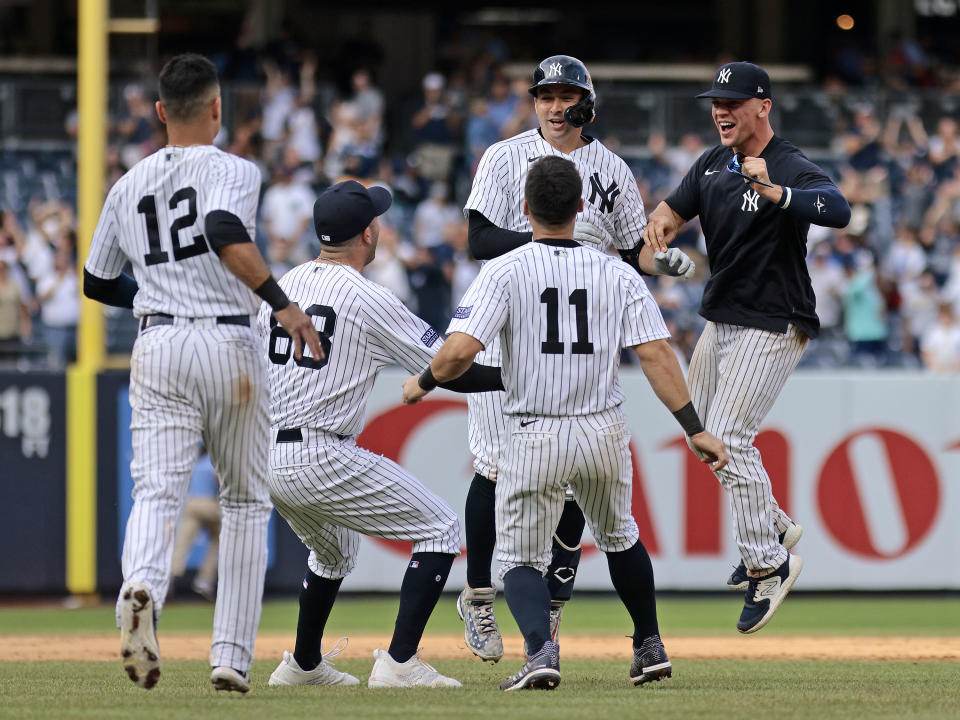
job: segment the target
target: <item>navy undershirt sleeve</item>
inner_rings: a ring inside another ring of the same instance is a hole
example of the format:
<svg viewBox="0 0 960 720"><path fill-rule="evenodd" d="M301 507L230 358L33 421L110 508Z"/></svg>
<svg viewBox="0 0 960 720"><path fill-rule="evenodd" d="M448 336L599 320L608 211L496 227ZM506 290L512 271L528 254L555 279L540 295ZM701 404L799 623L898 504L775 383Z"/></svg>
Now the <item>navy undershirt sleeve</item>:
<svg viewBox="0 0 960 720"><path fill-rule="evenodd" d="M83 291L85 296L105 304L117 307L133 308L133 300L139 288L135 279L127 275L123 274L111 279L106 279L95 276L84 268L84 276Z"/></svg>
<svg viewBox="0 0 960 720"><path fill-rule="evenodd" d="M518 232L504 229L495 225L481 213L475 210L470 210L468 225L468 242L470 253L473 257L479 260L491 259L502 255L531 241L533 232Z"/></svg>
<svg viewBox="0 0 960 720"><path fill-rule="evenodd" d="M783 210L806 222L826 227L843 228L850 222L851 211L848 203L836 186L832 185L825 185L820 187L799 189L783 186L783 196L779 205Z"/></svg>

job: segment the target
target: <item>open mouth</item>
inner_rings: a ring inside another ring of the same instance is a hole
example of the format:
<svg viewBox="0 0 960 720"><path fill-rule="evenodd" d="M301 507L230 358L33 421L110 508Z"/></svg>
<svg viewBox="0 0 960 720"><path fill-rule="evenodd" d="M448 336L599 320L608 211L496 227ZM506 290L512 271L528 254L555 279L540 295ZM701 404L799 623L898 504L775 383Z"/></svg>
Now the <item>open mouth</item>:
<svg viewBox="0 0 960 720"><path fill-rule="evenodd" d="M730 133L736 127L735 123L728 121L720 121L717 123L721 134L726 135Z"/></svg>
<svg viewBox="0 0 960 720"><path fill-rule="evenodd" d="M547 120L550 126L557 130L562 129L565 124L565 121L563 117L558 118L552 118Z"/></svg>

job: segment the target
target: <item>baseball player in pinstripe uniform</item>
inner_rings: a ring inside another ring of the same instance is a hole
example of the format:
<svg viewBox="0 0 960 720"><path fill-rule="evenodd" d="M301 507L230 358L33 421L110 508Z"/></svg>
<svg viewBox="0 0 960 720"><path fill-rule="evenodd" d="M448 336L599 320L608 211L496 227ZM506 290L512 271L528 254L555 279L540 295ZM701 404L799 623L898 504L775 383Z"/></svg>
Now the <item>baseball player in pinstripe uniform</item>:
<svg viewBox="0 0 960 720"><path fill-rule="evenodd" d="M500 461L496 492L497 546L506 600L523 634L529 656L520 670L499 684L502 690L555 687L560 682L559 649L549 627L550 595L544 577L551 557L551 540L564 504L565 485L571 489L608 561L612 582L633 619L634 660L629 673L634 686L672 675L672 667L659 636L652 567L631 512L631 462L618 373L621 348L633 347L656 394L684 425L693 447L714 470L724 467L727 453L718 439L703 429L689 398L680 367L668 343L664 322L641 277L621 262L572 240L576 213L583 208L581 175L573 161L552 155L536 162L526 175L524 208L530 219L534 240L486 264L465 294L448 329L449 337L425 371L404 382L404 401L416 402L438 382L456 378L482 349L499 336L509 438Z"/></svg>
<svg viewBox="0 0 960 720"><path fill-rule="evenodd" d="M746 587L745 604L736 628L743 633L756 632L770 620L801 572L802 558L787 552L799 540L802 530L778 505L772 494L770 480L753 443L760 426L800 358L810 337L816 337L819 329L814 296L805 262L808 224L844 227L850 218L850 207L833 182L794 146L773 132L769 118L772 102L769 76L762 68L747 62L732 62L718 69L711 89L697 96L712 98L712 115L721 143L703 153L678 186L653 212L643 238L654 250L664 250L685 222L699 214L712 273L704 291L700 313L708 322L696 346L687 374L694 405L707 426L730 448L731 462L717 477L728 493L736 540L743 560L728 581L729 587Z"/></svg>
<svg viewBox="0 0 960 720"><path fill-rule="evenodd" d="M363 277L359 271L375 257L379 232L379 217L391 204L390 192L377 186L368 190L357 181L344 181L321 193L314 206L315 227L323 249L320 256L289 271L279 285L316 320L326 355L322 360L291 360L289 335L273 321L268 307L262 307L258 324L266 346L271 394L270 493L275 506L310 551L302 590L295 652L287 652L270 679L270 685L311 685L356 684L358 680L331 667L321 649L323 630L343 578L354 569L361 533L392 540L413 541L413 552L402 582L394 635L389 650L374 650L375 663L367 684L371 687L460 687L460 683L435 671L417 652L424 627L440 595L461 541L459 520L448 505L395 462L356 446L354 437L362 428L366 399L381 369L394 363L415 371L431 360L441 335L410 312L392 292ZM496 382L490 387L501 387L498 368L492 368Z"/></svg>
<svg viewBox="0 0 960 720"><path fill-rule="evenodd" d="M469 220L470 253L482 260L493 258L531 241L531 225L523 210L523 190L528 170L540 156L562 156L574 163L582 179L584 205L578 217L573 238L605 249L612 243L628 263L650 274L693 275L694 263L676 247L657 256L641 243L646 220L642 201L633 175L624 161L595 139L583 133L583 126L594 119L595 92L585 64L570 56L556 55L543 60L534 71L531 89L540 126L493 145L483 154L464 210ZM490 566L494 547L494 490L500 457L507 437L501 393L488 393L468 396L469 441L476 471L467 498L465 516L467 559L467 587L458 599L458 611L465 623L465 642L478 657L495 662L503 656L502 642L493 609L496 590L492 582ZM581 551L580 542L585 518L570 494L553 538L553 553L547 576L551 594L551 629L555 640L564 602L570 599ZM495 337L477 359L487 365L500 364L500 345Z"/></svg>
<svg viewBox="0 0 960 720"><path fill-rule="evenodd" d="M160 658L155 629L169 583L175 528L202 440L220 477L221 526L218 585L211 652L211 681L218 690L246 691L259 619L267 552L266 532L271 509L265 477L267 453L267 401L264 363L250 318L259 308L255 292L270 302L278 320L296 340L295 354L300 357L305 343L316 358L322 351L309 317L286 299L251 240L261 179L256 165L218 150L211 144L220 127L220 96L216 70L205 57L190 54L173 57L160 72L158 116L167 127L168 145L138 163L112 187L104 204L85 267L84 294L107 304L133 308L141 327L131 358L133 507L127 523L122 558L124 580L117 606L123 664L132 681L149 690L160 677ZM134 279L120 272L129 260Z"/></svg>

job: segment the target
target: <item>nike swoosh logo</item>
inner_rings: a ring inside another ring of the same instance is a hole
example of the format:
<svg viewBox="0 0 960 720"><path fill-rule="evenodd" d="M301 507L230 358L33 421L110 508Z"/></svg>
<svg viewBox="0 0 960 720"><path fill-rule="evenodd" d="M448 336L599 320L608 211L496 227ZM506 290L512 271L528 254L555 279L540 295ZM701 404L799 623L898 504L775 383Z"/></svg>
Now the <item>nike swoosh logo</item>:
<svg viewBox="0 0 960 720"><path fill-rule="evenodd" d="M706 176L708 176L720 172L717 170L708 170L703 174Z"/></svg>
<svg viewBox="0 0 960 720"><path fill-rule="evenodd" d="M533 423L538 422L535 420L531 420L527 421L522 421L519 423L521 427L525 427Z"/></svg>

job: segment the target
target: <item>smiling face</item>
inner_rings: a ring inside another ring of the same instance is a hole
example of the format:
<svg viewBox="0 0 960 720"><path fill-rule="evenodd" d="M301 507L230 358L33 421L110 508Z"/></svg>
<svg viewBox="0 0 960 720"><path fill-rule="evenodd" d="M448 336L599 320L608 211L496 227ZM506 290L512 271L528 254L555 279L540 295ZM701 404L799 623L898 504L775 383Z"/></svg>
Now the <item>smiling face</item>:
<svg viewBox="0 0 960 720"><path fill-rule="evenodd" d="M563 152L580 142L581 128L576 128L565 121L564 111L577 103L582 99L584 92L581 88L569 85L556 84L542 86L538 89L535 101L535 110L543 136L548 141Z"/></svg>
<svg viewBox="0 0 960 720"><path fill-rule="evenodd" d="M750 145L751 141L758 132L767 126L771 101L767 99L761 100L756 98L742 99L712 98L712 117L720 135L720 141L726 147L730 147L740 150L746 145Z"/></svg>

